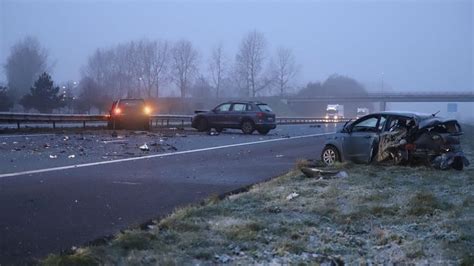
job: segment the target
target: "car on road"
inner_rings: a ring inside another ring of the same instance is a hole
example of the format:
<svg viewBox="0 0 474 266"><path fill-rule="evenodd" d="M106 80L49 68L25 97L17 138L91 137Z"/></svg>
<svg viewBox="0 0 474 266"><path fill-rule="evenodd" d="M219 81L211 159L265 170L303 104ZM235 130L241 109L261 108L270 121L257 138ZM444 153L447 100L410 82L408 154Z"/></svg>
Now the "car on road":
<svg viewBox="0 0 474 266"><path fill-rule="evenodd" d="M124 128L131 129L135 129L150 130L150 121L151 109L146 103L144 99L118 99L120 100L114 101L109 111L108 124L108 129L120 129Z"/></svg>
<svg viewBox="0 0 474 266"><path fill-rule="evenodd" d="M224 128L241 129L244 134L252 134L256 129L261 135L266 135L271 130L276 128L276 122L275 115L270 107L265 103L253 101L229 101L219 105L210 111L195 111L195 115L192 120L192 127L197 129L199 131L207 131L213 128L220 133Z"/></svg>
<svg viewBox="0 0 474 266"><path fill-rule="evenodd" d="M446 169L453 168L459 170L470 164L461 150L460 139L462 131L457 120L437 117L436 114L423 114L411 112L380 112L364 116L351 123L347 122L340 131L328 137L321 154L321 159L324 164L331 165L338 161L352 161L357 163L386 162L398 164L426 163L440 169Z"/></svg>

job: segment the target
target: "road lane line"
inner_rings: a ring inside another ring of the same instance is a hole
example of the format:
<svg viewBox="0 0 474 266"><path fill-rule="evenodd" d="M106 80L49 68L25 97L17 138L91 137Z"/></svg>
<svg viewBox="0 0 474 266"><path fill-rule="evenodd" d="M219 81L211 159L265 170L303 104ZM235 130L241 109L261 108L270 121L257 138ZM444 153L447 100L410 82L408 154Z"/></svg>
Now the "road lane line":
<svg viewBox="0 0 474 266"><path fill-rule="evenodd" d="M327 135L334 134L334 132L329 133L322 133L306 135L298 136L287 138L282 138L265 140L233 144L212 147L190 150L167 153L150 155L138 157L127 158L114 160L89 163L49 168L17 172L12 173L0 174L0 179L7 177L26 175L56 171L72 169L86 167L102 165L123 162L156 158L187 154L208 151L229 148L235 147L246 146L257 144L267 143L274 142L291 140L314 137L322 136Z"/></svg>
<svg viewBox="0 0 474 266"><path fill-rule="evenodd" d="M47 136L54 136L57 134L31 134L15 135L1 135L0 133L0 138L6 138L23 137L30 137Z"/></svg>

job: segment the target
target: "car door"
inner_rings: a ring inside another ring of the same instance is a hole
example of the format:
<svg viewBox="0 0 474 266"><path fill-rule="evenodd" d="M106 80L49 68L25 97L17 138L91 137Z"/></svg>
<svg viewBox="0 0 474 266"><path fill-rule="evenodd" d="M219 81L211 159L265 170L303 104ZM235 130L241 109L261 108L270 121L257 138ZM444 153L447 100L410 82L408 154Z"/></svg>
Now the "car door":
<svg viewBox="0 0 474 266"><path fill-rule="evenodd" d="M376 148L376 144L378 143L378 138L380 131L383 127L386 120L386 116L374 115L370 115L372 116L367 116L351 125L348 134L344 137L343 144L343 148L345 157L350 160L356 162L362 163L366 163L370 162L373 156L373 153Z"/></svg>
<svg viewBox="0 0 474 266"><path fill-rule="evenodd" d="M216 107L213 111L211 118L209 121L212 125L218 126L222 126L223 127L228 125L228 117L230 113L231 103L225 103Z"/></svg>
<svg viewBox="0 0 474 266"><path fill-rule="evenodd" d="M235 127L239 127L243 117L245 114L247 108L247 104L243 103L234 103L231 110L229 117L230 123Z"/></svg>

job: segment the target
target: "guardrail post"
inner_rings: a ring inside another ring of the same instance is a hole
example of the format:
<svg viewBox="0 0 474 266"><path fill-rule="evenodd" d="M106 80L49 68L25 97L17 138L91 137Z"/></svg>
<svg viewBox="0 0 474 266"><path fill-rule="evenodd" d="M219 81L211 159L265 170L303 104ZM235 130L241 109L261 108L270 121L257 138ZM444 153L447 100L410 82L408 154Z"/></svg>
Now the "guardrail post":
<svg viewBox="0 0 474 266"><path fill-rule="evenodd" d="M17 129L20 129L20 123L21 122L17 121Z"/></svg>
<svg viewBox="0 0 474 266"><path fill-rule="evenodd" d="M85 130L86 126L86 121L83 121L83 127Z"/></svg>
<svg viewBox="0 0 474 266"><path fill-rule="evenodd" d="M55 123L55 121L53 121L53 129L55 129L56 128Z"/></svg>
<svg viewBox="0 0 474 266"><path fill-rule="evenodd" d="M169 119L167 119L167 127L169 127Z"/></svg>
<svg viewBox="0 0 474 266"><path fill-rule="evenodd" d="M182 127L184 130L184 120L182 120Z"/></svg>

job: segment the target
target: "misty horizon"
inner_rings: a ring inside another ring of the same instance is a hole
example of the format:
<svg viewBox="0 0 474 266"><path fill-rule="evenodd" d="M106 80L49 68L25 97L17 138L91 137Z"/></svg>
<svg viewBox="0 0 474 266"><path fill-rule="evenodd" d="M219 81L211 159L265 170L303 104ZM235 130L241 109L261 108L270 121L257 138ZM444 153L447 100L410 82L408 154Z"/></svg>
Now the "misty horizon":
<svg viewBox="0 0 474 266"><path fill-rule="evenodd" d="M245 34L253 30L263 33L267 41L267 58L273 57L277 48L281 46L291 49L301 69L297 77L297 86L301 87L310 82L324 81L330 75L336 73L354 78L371 90L376 90L384 86L391 87L395 91L473 91L474 76L473 63L473 1L458 1L416 2L400 1L379 3L370 1L343 1L287 2L283 1L243 2L163 2L141 1L135 2L121 1L117 2L39 1L17 1L3 0L0 4L0 34L2 41L0 47L0 62L3 66L13 45L27 36L36 37L49 54L49 59L55 66L50 70L55 81L62 82L81 79L80 70L97 48L110 48L119 44L143 39L177 41L183 39L189 40L198 50L200 72L206 75L208 59L211 50L217 43L222 43L227 57L233 62L239 45ZM6 83L6 78L2 70L0 82Z"/></svg>

